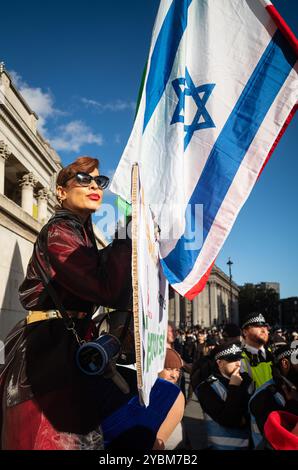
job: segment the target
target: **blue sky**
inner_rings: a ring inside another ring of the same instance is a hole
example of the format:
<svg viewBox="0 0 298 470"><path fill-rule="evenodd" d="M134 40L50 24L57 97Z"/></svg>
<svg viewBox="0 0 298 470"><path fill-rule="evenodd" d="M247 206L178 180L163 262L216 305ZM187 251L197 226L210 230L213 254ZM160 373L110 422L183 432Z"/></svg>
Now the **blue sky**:
<svg viewBox="0 0 298 470"><path fill-rule="evenodd" d="M0 56L13 76L18 87L40 117L40 130L57 150L65 165L79 155L89 154L101 158L101 173L113 174L131 131L140 80L148 52L153 25L159 4L159 0L116 0L109 2L98 0L89 0L74 2L52 0L4 2L1 8L1 33ZM245 282L280 281L282 297L298 296L298 252L297 245L298 221L297 212L298 196L298 156L294 146L298 131L298 118L296 114L246 204L242 210L217 260L218 266L228 273L226 264L229 255L234 263L232 270L234 279L239 285ZM298 2L291 0L274 0L274 4L298 36ZM112 196L107 194L106 202L112 201Z"/></svg>

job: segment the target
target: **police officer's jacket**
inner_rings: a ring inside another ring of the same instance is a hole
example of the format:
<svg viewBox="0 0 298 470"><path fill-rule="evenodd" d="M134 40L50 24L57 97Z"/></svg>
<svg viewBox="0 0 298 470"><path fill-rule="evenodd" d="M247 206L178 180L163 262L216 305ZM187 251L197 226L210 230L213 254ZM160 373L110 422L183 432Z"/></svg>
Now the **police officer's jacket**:
<svg viewBox="0 0 298 470"><path fill-rule="evenodd" d="M243 382L238 386L229 384L229 379L222 376L219 372L211 376L197 387L196 392L198 399L203 410L207 428L209 446L214 449L243 449L248 448L248 439L249 431L247 409L249 398L248 390L251 380L247 374L241 374L243 378Z"/></svg>
<svg viewBox="0 0 298 470"><path fill-rule="evenodd" d="M287 400L284 392L282 388L282 381L271 379L256 390L250 399L249 404L249 409L251 420L251 426L253 442L255 447L259 446L262 439L264 426L269 414L273 411L283 410L298 415L298 401L294 400Z"/></svg>
<svg viewBox="0 0 298 470"><path fill-rule="evenodd" d="M241 362L241 370L247 373L252 379L254 383L256 389L260 387L265 383L272 379L272 353L268 348L264 348L265 358L261 351L258 351L255 355L250 351L248 346L244 346Z"/></svg>

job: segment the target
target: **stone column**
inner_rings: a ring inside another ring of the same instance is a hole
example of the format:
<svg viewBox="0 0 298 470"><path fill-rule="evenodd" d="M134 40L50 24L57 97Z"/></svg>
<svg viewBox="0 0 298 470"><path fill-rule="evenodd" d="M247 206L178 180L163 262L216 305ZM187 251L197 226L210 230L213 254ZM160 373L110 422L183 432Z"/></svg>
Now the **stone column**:
<svg viewBox="0 0 298 470"><path fill-rule="evenodd" d="M7 146L4 142L5 141L0 141L0 193L3 194L4 194L5 171L5 161L9 158L10 154L10 153Z"/></svg>
<svg viewBox="0 0 298 470"><path fill-rule="evenodd" d="M37 198L38 204L38 221L42 223L45 223L47 219L47 206L49 198L50 193L48 189L44 188L40 190L39 189Z"/></svg>
<svg viewBox="0 0 298 470"><path fill-rule="evenodd" d="M33 189L37 182L37 180L34 176L32 172L28 172L30 173L26 174L22 177L20 185L22 189L21 201L22 209L32 216L33 214Z"/></svg>
<svg viewBox="0 0 298 470"><path fill-rule="evenodd" d="M211 306L210 305L210 300L209 296L210 290L210 285L208 282L207 284L204 290L203 290L201 299L199 300L200 314L200 321L201 325L205 327L209 325L209 319Z"/></svg>
<svg viewBox="0 0 298 470"><path fill-rule="evenodd" d="M203 321L205 324L204 313L204 306L206 293L208 289L207 284L206 287L196 298L197 298L198 317L198 324L199 324L202 326Z"/></svg>
<svg viewBox="0 0 298 470"><path fill-rule="evenodd" d="M198 296L197 296L192 300L193 318L193 324L196 325L199 323L198 317L199 319L198 309Z"/></svg>
<svg viewBox="0 0 298 470"><path fill-rule="evenodd" d="M176 292L175 291L174 298L174 318L175 326L178 327L180 323L180 297L178 293Z"/></svg>
<svg viewBox="0 0 298 470"><path fill-rule="evenodd" d="M238 293L236 290L236 293L234 303L234 315L233 320L238 326L239 324L239 300Z"/></svg>
<svg viewBox="0 0 298 470"><path fill-rule="evenodd" d="M211 325L209 326L213 326L214 325L213 320L218 318L218 311L217 306L218 308L217 297L217 291L216 284L214 281L210 283L211 310Z"/></svg>
<svg viewBox="0 0 298 470"><path fill-rule="evenodd" d="M226 311L227 323L233 322L232 321L232 319L230 309L230 293L229 291L225 289L225 301Z"/></svg>

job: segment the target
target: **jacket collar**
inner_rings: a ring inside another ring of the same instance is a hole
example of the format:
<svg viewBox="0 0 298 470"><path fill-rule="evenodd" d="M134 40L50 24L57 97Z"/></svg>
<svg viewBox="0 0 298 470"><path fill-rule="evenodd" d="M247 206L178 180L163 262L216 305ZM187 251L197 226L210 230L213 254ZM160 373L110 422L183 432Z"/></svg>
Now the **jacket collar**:
<svg viewBox="0 0 298 470"><path fill-rule="evenodd" d="M79 216L77 215L73 212L67 209L63 208L57 208L52 218L65 218L72 219L78 222L82 225L83 225L85 225L90 217L88 217L87 221L83 224L83 223Z"/></svg>

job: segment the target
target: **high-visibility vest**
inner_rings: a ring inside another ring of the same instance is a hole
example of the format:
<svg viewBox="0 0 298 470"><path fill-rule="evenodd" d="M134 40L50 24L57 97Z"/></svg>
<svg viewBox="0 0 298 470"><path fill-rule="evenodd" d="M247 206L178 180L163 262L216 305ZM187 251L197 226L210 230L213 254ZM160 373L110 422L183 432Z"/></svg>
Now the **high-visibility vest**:
<svg viewBox="0 0 298 470"><path fill-rule="evenodd" d="M251 433L253 442L255 447L257 447L261 442L263 437L261 432L257 424L255 417L252 413L251 408L251 404L254 399L259 393L275 383L273 379L271 379L257 389L250 399L248 405L250 417L251 425ZM280 406L284 407L286 403L284 398L282 394L277 391L276 391L273 396L277 404L282 405Z"/></svg>
<svg viewBox="0 0 298 470"><path fill-rule="evenodd" d="M215 450L244 450L248 449L249 443L249 429L247 428L239 429L241 428L234 428L223 426L218 423L211 418L206 412L203 412L207 430L208 438L208 446ZM215 378L214 382L210 384L213 389L222 400L226 402L227 394L227 389L219 380Z"/></svg>
<svg viewBox="0 0 298 470"><path fill-rule="evenodd" d="M242 357L241 362L244 371L248 373L255 385L256 390L265 383L272 379L272 360L267 360L259 361L258 356L252 354L245 350L242 353Z"/></svg>

